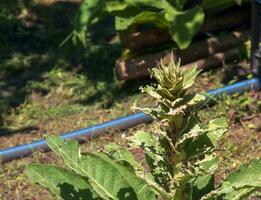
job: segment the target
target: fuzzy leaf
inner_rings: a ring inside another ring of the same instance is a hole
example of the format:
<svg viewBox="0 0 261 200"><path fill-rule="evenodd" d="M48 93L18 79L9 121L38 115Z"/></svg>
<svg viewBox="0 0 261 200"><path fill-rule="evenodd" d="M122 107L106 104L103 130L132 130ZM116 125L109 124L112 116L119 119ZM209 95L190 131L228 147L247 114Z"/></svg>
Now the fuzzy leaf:
<svg viewBox="0 0 261 200"><path fill-rule="evenodd" d="M193 182L192 187L192 195L191 200L198 200L202 197L210 192L214 189L214 177L211 175L203 175L205 176L200 176L196 178Z"/></svg>
<svg viewBox="0 0 261 200"><path fill-rule="evenodd" d="M188 47L192 39L199 30L204 21L204 14L203 9L199 6L195 6L195 7L189 10L175 14L171 20L172 24L171 28L170 29L170 33L174 41L176 42L180 49L184 49Z"/></svg>
<svg viewBox="0 0 261 200"><path fill-rule="evenodd" d="M259 159L260 160L255 160L251 163L248 165L245 164L240 167L237 171L233 172L227 177L223 183L219 192L218 193L219 195L224 196L225 199L230 200L230 199L237 200L241 199L247 196L249 193L261 188L261 160Z"/></svg>
<svg viewBox="0 0 261 200"><path fill-rule="evenodd" d="M132 154L126 149L114 143L110 143L112 144L107 145L105 149L105 152L115 160L115 161L120 162L127 162L130 166L134 167L134 169L138 170L142 170L144 171L143 167L137 162Z"/></svg>
<svg viewBox="0 0 261 200"><path fill-rule="evenodd" d="M129 138L133 145L138 146L140 146L144 151L147 161L148 164L151 170L151 174L154 176L154 180L162 187L166 186L166 182L170 176L172 169L170 165L168 165L168 164L164 157L165 151L160 142L158 139L148 133L144 132L137 132L133 137Z"/></svg>
<svg viewBox="0 0 261 200"><path fill-rule="evenodd" d="M46 140L48 145L52 151L53 151L60 157L64 160L65 165L72 169L77 168L79 161L80 155L79 148L79 144L77 141L73 140L62 140L59 136L51 135L49 136L47 136Z"/></svg>
<svg viewBox="0 0 261 200"><path fill-rule="evenodd" d="M197 70L197 68L195 65L192 69L188 70L184 69L183 74L184 78L184 82L183 83L185 89L186 87L186 89L191 87L194 83L197 76L200 74L201 70Z"/></svg>
<svg viewBox="0 0 261 200"><path fill-rule="evenodd" d="M156 0L158 1L152 0L125 0L126 3L133 6L139 7L143 6L141 7L153 7L159 9L165 9L169 7L170 6L171 6L168 1L169 0Z"/></svg>
<svg viewBox="0 0 261 200"><path fill-rule="evenodd" d="M66 200L71 200L88 199L92 200L96 199L96 200L100 199L96 193L92 188L85 178L63 168L55 166L44 165L34 164L30 164L26 166L26 173L33 183L38 183L53 193L57 197Z"/></svg>
<svg viewBox="0 0 261 200"><path fill-rule="evenodd" d="M154 87L150 86L145 86L147 87L141 87L141 92L143 93L147 93L148 94L154 98L158 100L160 100L162 97L156 92Z"/></svg>
<svg viewBox="0 0 261 200"><path fill-rule="evenodd" d="M81 165L85 170L82 175L86 175L90 174L96 182L102 186L107 193L110 193L110 198L117 199L135 199L139 200L148 199L156 199L154 192L150 189L144 180L138 178L134 172L128 168L116 163L104 154L96 153L97 154L92 153L88 153L87 155L82 156L82 160Z"/></svg>
<svg viewBox="0 0 261 200"><path fill-rule="evenodd" d="M215 155L211 154L212 155L205 155L205 158L201 160L198 163L197 161L197 165L199 165L200 169L209 174L214 174L214 173L218 167L219 161L217 157Z"/></svg>
<svg viewBox="0 0 261 200"><path fill-rule="evenodd" d="M152 23L156 25L158 27L162 29L165 29L169 27L170 25L164 18L164 16L160 13L153 12L149 11L143 11L135 16L134 17L132 13L132 16L124 15L126 16L119 15L121 16L117 16L115 26L116 30L118 30L119 31L128 29L131 25L138 24L145 24Z"/></svg>
<svg viewBox="0 0 261 200"><path fill-rule="evenodd" d="M199 105L205 101L206 97L200 94L187 94L184 98L184 104L185 104L190 107L195 107Z"/></svg>
<svg viewBox="0 0 261 200"><path fill-rule="evenodd" d="M57 136L47 136L47 142L50 148L56 153L63 158L66 165L78 174L82 176L87 177L94 190L104 199L122 199L126 198L135 199L155 199L155 194L151 191L146 183L142 179L138 178L134 172L128 168L121 165L115 162L108 157L104 154L100 153L89 153L81 155L79 151L76 147L80 145L75 141L69 140L65 141L61 139Z"/></svg>
<svg viewBox="0 0 261 200"><path fill-rule="evenodd" d="M215 148L217 145L217 143L221 137L226 131L227 133L228 124L226 118L222 117L221 118L213 119L215 120L210 120L207 126L208 136L211 141L212 144Z"/></svg>
<svg viewBox="0 0 261 200"><path fill-rule="evenodd" d="M225 118L218 118L220 119L211 120L205 129L205 133L203 134L201 134L196 138L190 141L186 146L185 150L188 157L192 157L200 155L205 152L210 151L215 148L216 148L217 144L218 141L221 137L227 130L227 123Z"/></svg>
<svg viewBox="0 0 261 200"><path fill-rule="evenodd" d="M182 135L182 137L180 137L176 143L176 147L177 147L184 144L189 140L197 138L200 134L201 136L203 132L204 133L200 126L199 125L195 125L189 132Z"/></svg>
<svg viewBox="0 0 261 200"><path fill-rule="evenodd" d="M163 149L161 147L158 143L158 141L153 138L149 133L141 131L137 132L134 136L130 137L129 136L129 140L133 143L132 144L136 146L152 147L154 148L156 152L161 153L162 153Z"/></svg>
<svg viewBox="0 0 261 200"><path fill-rule="evenodd" d="M192 86L195 80L195 79L200 72L196 70L196 66L193 70L190 71L184 70L180 67L180 63L175 63L172 55L169 63L166 67L162 62L160 67L158 68L151 68L150 72L154 79L155 78L158 83L158 87L156 88L149 87L146 92L147 92L158 100L162 98L165 98L171 101L176 101L179 97L183 96L184 99L185 97L185 93L188 88ZM204 96L203 98L201 95L189 94L190 97L198 97L194 100L199 101L203 101Z"/></svg>

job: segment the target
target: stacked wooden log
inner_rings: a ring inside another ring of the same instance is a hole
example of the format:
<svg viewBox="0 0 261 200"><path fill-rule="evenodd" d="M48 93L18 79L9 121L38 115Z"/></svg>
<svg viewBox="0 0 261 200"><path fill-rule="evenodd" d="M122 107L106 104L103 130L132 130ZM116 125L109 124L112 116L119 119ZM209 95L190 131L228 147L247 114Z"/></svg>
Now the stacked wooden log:
<svg viewBox="0 0 261 200"><path fill-rule="evenodd" d="M250 31L246 29L237 31L221 36L212 37L194 42L185 50L172 49L146 55L138 56L127 60L121 59L117 60L116 65L116 70L119 80L126 80L133 79L149 75L148 69L159 65L161 58L164 64L168 63L171 54L173 54L174 59L177 60L181 59L181 64L186 67L190 67L197 64L198 68L203 69L211 67L217 67L228 61L233 60L240 57L240 44L249 38ZM122 42L125 47L137 52L155 45L160 45L170 41L170 37L166 31L157 29L153 29L145 32L136 32L125 38ZM214 32L229 29L247 24L250 19L250 12L246 12L246 8L242 8L235 12L226 14L218 18L211 18L206 20L199 34L202 34L208 32Z"/></svg>
<svg viewBox="0 0 261 200"><path fill-rule="evenodd" d="M187 67L196 65L201 69L211 67L216 67L220 65L225 61L232 60L236 58L240 55L240 49L239 45L249 36L249 31L245 30L246 31L241 31L233 32L226 36L209 38L209 39L193 43L188 49L184 50L170 51L168 50L148 55L141 56L137 57L127 60L118 60L116 63L116 69L120 80L124 80L133 79L145 76L149 74L147 69L158 66L161 59L164 64L168 64L171 53L176 61L181 58L181 64L187 66Z"/></svg>

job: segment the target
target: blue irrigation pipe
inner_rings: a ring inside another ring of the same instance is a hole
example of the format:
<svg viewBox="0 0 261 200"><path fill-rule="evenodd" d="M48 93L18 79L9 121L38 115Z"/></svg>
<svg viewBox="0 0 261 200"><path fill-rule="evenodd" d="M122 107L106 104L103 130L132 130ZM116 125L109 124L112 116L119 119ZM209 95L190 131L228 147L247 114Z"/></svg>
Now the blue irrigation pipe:
<svg viewBox="0 0 261 200"><path fill-rule="evenodd" d="M83 141L87 139L94 138L100 136L104 132L110 129L123 129L130 128L143 123L147 123L152 121L152 118L142 112L134 114L123 117L110 121L97 125L67 133L61 135L61 138L66 139L76 139L80 141ZM14 159L23 157L32 153L33 151L42 149L43 150L48 150L47 142L43 139L38 141L31 143L0 150L0 161L6 162ZM208 91L206 94L207 97L214 98L218 98L225 94L242 93L249 90L257 90L261 88L261 79L253 78L253 79L242 81L237 83L213 90Z"/></svg>

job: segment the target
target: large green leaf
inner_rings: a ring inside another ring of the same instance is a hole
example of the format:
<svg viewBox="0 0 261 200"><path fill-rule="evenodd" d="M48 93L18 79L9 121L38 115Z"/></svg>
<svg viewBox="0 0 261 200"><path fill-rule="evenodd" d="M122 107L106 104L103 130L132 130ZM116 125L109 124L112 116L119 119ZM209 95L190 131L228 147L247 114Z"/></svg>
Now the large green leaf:
<svg viewBox="0 0 261 200"><path fill-rule="evenodd" d="M213 119L215 120L210 120L206 128L207 132L208 132L207 134L213 146L216 147L217 145L217 143L222 136L223 134L227 132L228 126L227 119L224 117L220 117L222 118Z"/></svg>
<svg viewBox="0 0 261 200"><path fill-rule="evenodd" d="M141 131L140 131L136 133L136 134L131 137L129 137L129 139L132 143L135 146L139 146L143 148L144 147L150 147L154 148L156 153L162 154L164 150L161 146L157 140L155 140L151 134L147 132Z"/></svg>
<svg viewBox="0 0 261 200"><path fill-rule="evenodd" d="M169 31L173 39L181 49L184 49L188 47L191 42L192 38L197 34L204 21L204 13L202 7L198 6L195 6L195 7L186 11L182 12L175 13L169 20L171 20L171 27Z"/></svg>
<svg viewBox="0 0 261 200"><path fill-rule="evenodd" d="M261 159L257 160L255 160L251 163L248 165L245 164L240 167L237 171L231 173L225 180L222 185L220 190L218 191L219 195L224 196L225 199L230 200L230 199L237 200L244 198L252 192L261 188Z"/></svg>
<svg viewBox="0 0 261 200"><path fill-rule="evenodd" d="M158 1L152 0L125 0L126 3L130 5L140 7L140 6L145 7L151 7L159 9L166 9L166 8L171 6L171 4L166 0L156 0Z"/></svg>
<svg viewBox="0 0 261 200"><path fill-rule="evenodd" d="M225 118L220 118L213 120L209 121L208 125L204 128L204 134L201 134L186 144L185 151L187 156L191 158L192 157L196 157L208 152L216 148L217 144L218 141L227 130L227 123Z"/></svg>
<svg viewBox="0 0 261 200"><path fill-rule="evenodd" d="M197 68L195 65L193 68L188 70L184 69L183 73L184 79L183 84L186 89L191 87L194 83L197 76L200 74L201 70L197 70Z"/></svg>
<svg viewBox="0 0 261 200"><path fill-rule="evenodd" d="M166 153L164 148L162 145L160 140L154 136L146 132L140 131L130 138L129 138L132 144L132 145L141 147L144 151L148 165L149 165L152 176L153 175L154 179L160 186L165 187L167 183L168 179L171 175L172 171L172 167L169 165L164 156Z"/></svg>
<svg viewBox="0 0 261 200"><path fill-rule="evenodd" d="M74 40L78 39L83 43L85 43L85 35L90 25L96 20L105 16L104 14L116 16L115 22L116 26L116 30L126 30L134 24L146 24L151 23L161 28L168 29L173 39L181 49L187 48L195 34L199 31L204 19L204 14L203 9L206 9L213 14L221 11L235 4L235 3L240 4L251 0L223 0L219 1L207 0L203 1L202 6L196 6L188 10L182 10L187 0L83 0L82 4L75 18L74 27Z"/></svg>
<svg viewBox="0 0 261 200"><path fill-rule="evenodd" d="M126 149L114 143L110 143L110 144L106 146L105 150L106 154L107 154L111 157L112 157L114 161L122 163L127 163L136 170L139 171L143 171L145 170L139 162L135 160L135 159L132 153L131 153Z"/></svg>
<svg viewBox="0 0 261 200"><path fill-rule="evenodd" d="M53 151L64 160L65 164L66 165L70 168L72 169L77 168L79 161L80 152L79 151L79 145L77 141L73 140L62 140L59 136L51 135L49 136L47 136L46 140L48 145L52 151Z"/></svg>
<svg viewBox="0 0 261 200"><path fill-rule="evenodd" d="M191 186L192 188L191 200L198 200L202 197L210 192L214 189L214 176L212 175L206 175L202 176L198 176L193 182Z"/></svg>
<svg viewBox="0 0 261 200"><path fill-rule="evenodd" d="M59 136L47 136L47 142L50 148L56 153L63 158L66 165L78 174L82 176L87 177L94 190L102 197L105 199L136 199L140 200L151 199L156 199L155 195L148 186L146 182L138 177L136 175L130 168L125 167L114 161L104 154L100 153L89 153L82 155L80 154L78 142L70 140L65 141L61 140Z"/></svg>
<svg viewBox="0 0 261 200"><path fill-rule="evenodd" d="M100 199L96 193L92 188L85 178L63 168L55 166L47 165L34 164L30 164L26 166L26 173L33 183L38 183L44 187L49 190L57 197L66 200L76 200L85 199L92 200L96 199L96 200Z"/></svg>
<svg viewBox="0 0 261 200"><path fill-rule="evenodd" d="M128 29L131 25L138 24L146 24L150 23L153 24L158 27L164 29L168 28L170 25L170 23L166 21L163 14L159 12L160 13L148 11L144 11L135 16L132 13L132 16L126 16L116 17L115 29L119 31Z"/></svg>
<svg viewBox="0 0 261 200"><path fill-rule="evenodd" d="M196 163L199 166L200 170L201 170L209 174L214 174L214 173L218 167L219 161L217 157L213 154L209 155L205 155L205 158Z"/></svg>
<svg viewBox="0 0 261 200"><path fill-rule="evenodd" d="M100 16L104 14L104 12L118 16L119 15L125 15L125 13L129 13L130 7L132 8L132 17L134 17L137 13L138 15L137 11L133 10L134 6L139 12L146 10L146 7L151 7L159 9L171 7L167 0L127 0L122 1L118 0L83 0L83 1L76 15L74 25L74 40L78 41L78 39L84 44L86 39L85 35L88 30L89 26L93 23L95 19L100 18ZM140 10L141 5L144 9L141 11Z"/></svg>
<svg viewBox="0 0 261 200"><path fill-rule="evenodd" d="M156 199L155 194L142 179L138 178L134 172L128 168L117 163L112 160L104 154L98 153L89 153L83 156L82 161L83 159L82 165L86 170L90 172L94 175L95 173L95 179L101 183L105 180L104 184L107 188L107 190L111 190L113 194L114 191L117 198L114 199L131 199L129 200L136 199L141 200L152 199ZM95 164L95 166L90 165L89 163ZM99 177L101 180L99 181Z"/></svg>

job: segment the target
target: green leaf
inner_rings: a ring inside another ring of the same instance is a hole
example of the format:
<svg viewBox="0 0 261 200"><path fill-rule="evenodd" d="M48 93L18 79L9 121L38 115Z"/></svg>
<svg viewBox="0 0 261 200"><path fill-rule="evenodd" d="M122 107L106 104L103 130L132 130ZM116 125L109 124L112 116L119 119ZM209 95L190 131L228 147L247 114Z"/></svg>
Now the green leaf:
<svg viewBox="0 0 261 200"><path fill-rule="evenodd" d="M187 104L187 107L195 108L199 109L198 108L197 106L198 106L202 103L203 103L206 98L206 97L200 94L187 94L184 98L184 104Z"/></svg>
<svg viewBox="0 0 261 200"><path fill-rule="evenodd" d="M93 21L101 12L103 10L105 1L103 0L84 0L81 5L75 17L74 24L74 41L77 41L78 38L84 45L86 40L86 39L85 35L88 30L89 26Z"/></svg>
<svg viewBox="0 0 261 200"><path fill-rule="evenodd" d="M117 12L125 10L129 5L127 3L115 1L110 1L106 2L106 9L109 13L113 12Z"/></svg>
<svg viewBox="0 0 261 200"><path fill-rule="evenodd" d="M162 153L162 150L158 144L157 140L154 140L150 134L146 132L142 131L138 131L140 132L135 133L135 135L131 137L129 137L129 139L132 143L134 146L147 147L151 147L155 148L155 149L158 153Z"/></svg>
<svg viewBox="0 0 261 200"><path fill-rule="evenodd" d="M196 6L193 8L183 12L179 12L173 15L171 21L169 21L173 24L171 24L170 33L173 39L181 49L184 49L188 47L191 42L192 39L198 32L204 21L204 14L203 10L200 6Z"/></svg>
<svg viewBox="0 0 261 200"><path fill-rule="evenodd" d="M165 19L163 14L155 12L148 11L144 11L134 16L133 15L135 14L125 16L119 15L116 18L116 22L115 26L118 31L124 30L128 29L131 25L138 24L147 24L151 23L160 28L164 29L169 27L171 25Z"/></svg>
<svg viewBox="0 0 261 200"><path fill-rule="evenodd" d="M189 70L184 69L183 73L184 79L183 85L186 89L191 87L194 83L197 76L200 74L201 70L197 70L197 67L196 66L191 69Z"/></svg>
<svg viewBox="0 0 261 200"><path fill-rule="evenodd" d="M237 171L231 173L224 181L218 193L220 196L224 196L225 199L230 200L230 199L237 200L244 198L250 194L251 193L261 188L261 160L259 159L260 160L255 160L251 163L248 165L245 164L240 167Z"/></svg>
<svg viewBox="0 0 261 200"><path fill-rule="evenodd" d="M192 184L192 195L191 200L198 200L202 197L210 192L214 189L214 176L210 175L203 175L205 176L200 176L195 179Z"/></svg>
<svg viewBox="0 0 261 200"><path fill-rule="evenodd" d="M175 64L174 59L172 55L169 63L166 67L162 62L159 68L151 68L150 72L153 78L155 78L158 83L158 87L156 88L156 92L163 98L167 99L171 101L174 101L182 95L183 95L186 90L183 86L184 82L184 77L182 71L180 67L180 62L176 63Z"/></svg>
<svg viewBox="0 0 261 200"><path fill-rule="evenodd" d="M197 165L199 165L200 170L202 170L207 173L210 174L215 174L213 173L217 170L219 162L219 161L217 157L215 155L211 154L212 155L205 155L205 158L201 160L198 163L197 161Z"/></svg>
<svg viewBox="0 0 261 200"><path fill-rule="evenodd" d="M132 154L126 149L114 143L110 143L110 144L106 146L105 150L106 154L107 154L111 157L117 162L126 162L131 166L135 168L133 169L140 170L144 170L140 163L137 162Z"/></svg>
<svg viewBox="0 0 261 200"><path fill-rule="evenodd" d="M73 169L78 166L80 153L79 150L79 144L77 141L73 140L62 140L59 136L53 135L49 135L51 136L47 136L46 139L48 145L50 149L63 159L65 163L69 168Z"/></svg>
<svg viewBox="0 0 261 200"><path fill-rule="evenodd" d="M27 165L25 170L27 175L33 183L38 183L53 193L57 197L66 200L72 200L87 199L92 200L96 199L96 200L100 199L85 178L63 168L55 166L46 165L32 164Z"/></svg>
<svg viewBox="0 0 261 200"><path fill-rule="evenodd" d="M160 100L163 98L156 92L154 87L150 86L144 86L146 87L142 87L140 88L142 93L147 93L148 94L159 101Z"/></svg>
<svg viewBox="0 0 261 200"><path fill-rule="evenodd" d="M217 144L218 141L221 137L227 130L227 123L225 118L220 118L213 120L209 121L208 125L204 128L204 133L195 138L186 144L185 150L188 157L193 157L202 155L202 154L212 150L216 148Z"/></svg>
<svg viewBox="0 0 261 200"><path fill-rule="evenodd" d="M78 174L82 176L87 177L94 190L104 199L135 199L155 199L155 194L150 189L144 180L138 178L134 172L128 168L121 165L115 162L104 154L100 153L89 153L82 155L79 151L79 146L76 141L68 140L64 141L57 136L47 136L47 142L50 148L56 153L63 158L64 161L67 166Z"/></svg>
<svg viewBox="0 0 261 200"><path fill-rule="evenodd" d="M82 172L82 175L91 176L94 181L102 186L106 192L110 194L111 198L116 199L135 199L139 200L148 199L156 199L154 192L150 189L144 180L138 178L134 172L128 168L116 163L104 154L98 153L89 153L86 155L82 156L82 160L81 165L86 170Z"/></svg>
<svg viewBox="0 0 261 200"><path fill-rule="evenodd" d="M171 175L172 168L165 159L164 157L165 153L165 150L161 143L159 139L149 133L140 131L141 132L138 132L133 136L129 138L133 146L137 146L141 147L144 151L148 165L149 165L150 169L156 183L157 183L161 186L166 188L166 186L168 179Z"/></svg>
<svg viewBox="0 0 261 200"><path fill-rule="evenodd" d="M217 145L217 143L224 133L227 132L228 125L227 121L225 117L220 117L222 118L213 119L215 120L210 120L206 128L206 129L208 132L208 134L207 134L213 146L216 147Z"/></svg>
<svg viewBox="0 0 261 200"><path fill-rule="evenodd" d="M159 9L165 9L171 6L171 4L166 0L156 0L158 1L152 0L125 0L126 3L133 6L140 7L153 7Z"/></svg>

